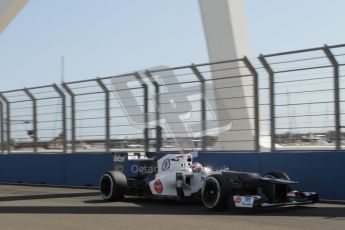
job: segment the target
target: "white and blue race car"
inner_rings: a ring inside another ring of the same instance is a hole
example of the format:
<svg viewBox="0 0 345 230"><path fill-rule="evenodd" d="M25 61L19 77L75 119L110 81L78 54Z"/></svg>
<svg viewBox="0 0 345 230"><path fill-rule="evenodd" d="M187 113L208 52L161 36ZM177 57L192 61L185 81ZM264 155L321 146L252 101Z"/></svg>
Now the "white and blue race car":
<svg viewBox="0 0 345 230"><path fill-rule="evenodd" d="M125 153L118 153L114 155L115 170L104 173L100 180L100 192L103 199L107 201L118 201L123 199L127 196L135 196L155 198L162 198L183 200L188 199L194 199L200 201L206 208L214 210L222 210L228 207L235 208L248 208L311 204L319 201L319 197L317 193L313 192L301 192L293 190L293 185L299 183L291 180L285 172L270 172L263 176L257 173L242 172L227 170L213 170L198 163L193 161L193 153L168 154L158 160L154 157L148 157L152 154L146 153L139 153L135 154Z"/></svg>

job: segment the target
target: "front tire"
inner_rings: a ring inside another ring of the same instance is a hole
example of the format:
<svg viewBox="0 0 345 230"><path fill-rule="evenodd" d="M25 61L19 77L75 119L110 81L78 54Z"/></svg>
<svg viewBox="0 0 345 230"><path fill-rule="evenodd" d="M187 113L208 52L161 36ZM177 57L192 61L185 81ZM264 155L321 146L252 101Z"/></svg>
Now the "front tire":
<svg viewBox="0 0 345 230"><path fill-rule="evenodd" d="M278 179L282 179L286 180L291 181L291 180L287 173L279 171L273 171L268 173L267 172L266 176L268 175ZM293 187L290 185L286 185L286 193L293 191Z"/></svg>
<svg viewBox="0 0 345 230"><path fill-rule="evenodd" d="M269 175L274 177L278 179L291 180L289 176L288 177L287 173L279 171L273 171L268 173L265 175Z"/></svg>
<svg viewBox="0 0 345 230"><path fill-rule="evenodd" d="M103 174L100 180L100 192L103 199L107 201L119 201L123 199L127 188L127 180L124 174L120 172L116 171L110 171L104 174Z"/></svg>
<svg viewBox="0 0 345 230"><path fill-rule="evenodd" d="M204 185L201 192L201 199L204 206L209 209L214 210L224 210L228 207L228 203L229 193L230 190L227 185L224 181L222 177L222 175L213 175L206 178Z"/></svg>
<svg viewBox="0 0 345 230"><path fill-rule="evenodd" d="M292 191L293 189L291 185L277 184L269 183L271 184L267 184L262 187L262 191L270 203L274 203L287 202L288 200L287 193ZM284 172L278 171L273 171L266 174L265 177L278 179L291 180L289 176Z"/></svg>

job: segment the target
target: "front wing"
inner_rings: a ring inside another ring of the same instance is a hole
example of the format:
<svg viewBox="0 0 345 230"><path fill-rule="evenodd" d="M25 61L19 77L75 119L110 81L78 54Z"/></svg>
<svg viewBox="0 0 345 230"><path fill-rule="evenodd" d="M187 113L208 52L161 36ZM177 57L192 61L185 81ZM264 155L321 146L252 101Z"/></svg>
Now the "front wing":
<svg viewBox="0 0 345 230"><path fill-rule="evenodd" d="M233 196L235 207L240 208L246 208L267 207L271 207L284 206L313 204L319 201L319 196L317 193L313 192L304 192L292 191L287 194L287 202L271 203L267 202L267 201L264 197L256 195L252 196Z"/></svg>

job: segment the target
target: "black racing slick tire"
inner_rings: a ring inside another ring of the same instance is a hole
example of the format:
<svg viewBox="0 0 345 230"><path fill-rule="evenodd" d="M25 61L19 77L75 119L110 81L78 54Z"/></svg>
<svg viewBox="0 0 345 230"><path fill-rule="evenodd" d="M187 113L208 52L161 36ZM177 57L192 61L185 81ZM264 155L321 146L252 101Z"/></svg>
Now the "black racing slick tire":
<svg viewBox="0 0 345 230"><path fill-rule="evenodd" d="M266 176L269 175L269 176L273 176L274 178L288 180L290 181L291 180L287 173L279 171L274 171L267 173ZM287 185L289 186L286 186L287 191L285 192L291 192L293 189L291 185Z"/></svg>
<svg viewBox="0 0 345 230"><path fill-rule="evenodd" d="M278 179L280 179L291 180L289 176L284 172L278 171L273 171L268 173L265 175L269 175L274 177Z"/></svg>
<svg viewBox="0 0 345 230"><path fill-rule="evenodd" d="M225 210L228 206L229 197L231 192L230 185L227 184L222 176L223 175L214 175L207 177L204 183L201 193L201 199L204 206L209 209L214 210Z"/></svg>
<svg viewBox="0 0 345 230"><path fill-rule="evenodd" d="M127 181L126 177L123 173L116 171L110 171L104 174L103 174L100 180L100 191L102 198L106 201L119 201L123 199L127 188Z"/></svg>
<svg viewBox="0 0 345 230"><path fill-rule="evenodd" d="M265 195L269 202L272 203L287 202L287 193L292 191L293 189L291 185L270 184L269 184L266 184L266 185L262 187L262 191ZM266 174L265 177L273 178L278 179L291 180L289 176L284 172L278 171L273 171Z"/></svg>

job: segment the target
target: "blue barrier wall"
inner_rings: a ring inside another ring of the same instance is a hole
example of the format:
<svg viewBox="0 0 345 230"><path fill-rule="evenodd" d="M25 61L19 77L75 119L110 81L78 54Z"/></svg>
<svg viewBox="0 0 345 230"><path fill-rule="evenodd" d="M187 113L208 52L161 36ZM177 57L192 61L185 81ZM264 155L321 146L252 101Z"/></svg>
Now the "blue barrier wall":
<svg viewBox="0 0 345 230"><path fill-rule="evenodd" d="M290 175L291 179L301 182L296 188L308 191L316 191L320 193L322 199L345 200L345 152L325 151L319 152L284 152L262 153L230 152L199 152L199 156L196 160L204 165L216 168L221 168L228 167L233 170L265 173L277 170L286 172ZM76 154L16 154L0 155L0 182L15 183L42 184L74 186L98 186L100 177L102 173L113 168L113 159L111 153L78 153Z"/></svg>
<svg viewBox="0 0 345 230"><path fill-rule="evenodd" d="M76 154L16 154L0 155L0 182L13 183L44 184L55 185L78 186L98 186L100 177L104 172L112 169L113 165L112 160L113 158L111 153L104 153L100 154L94 153L78 153Z"/></svg>

